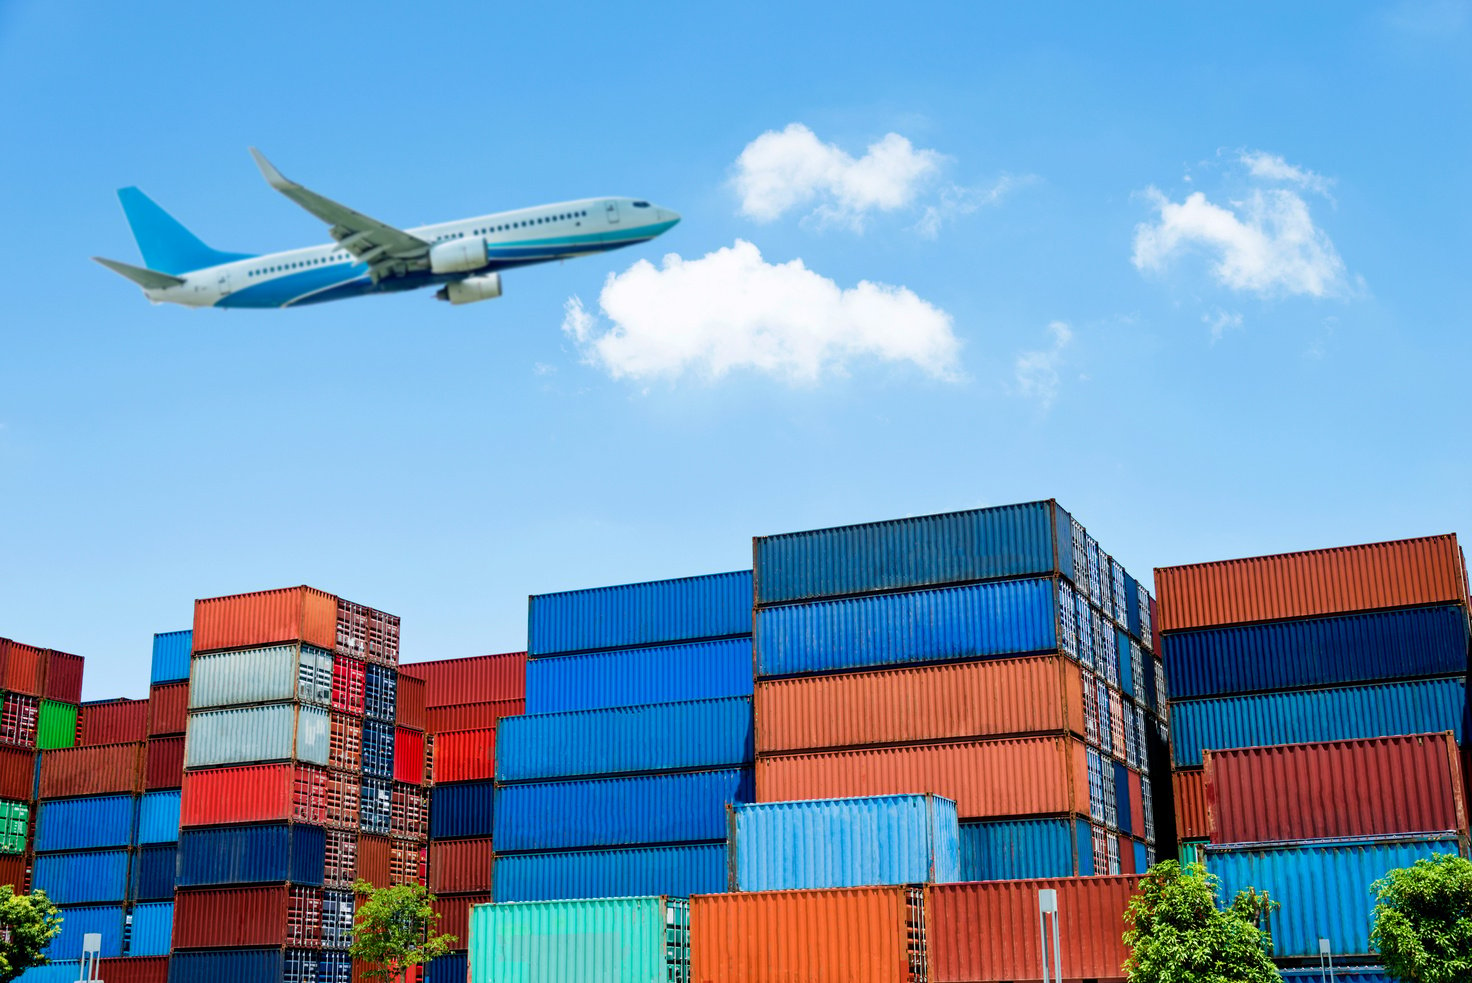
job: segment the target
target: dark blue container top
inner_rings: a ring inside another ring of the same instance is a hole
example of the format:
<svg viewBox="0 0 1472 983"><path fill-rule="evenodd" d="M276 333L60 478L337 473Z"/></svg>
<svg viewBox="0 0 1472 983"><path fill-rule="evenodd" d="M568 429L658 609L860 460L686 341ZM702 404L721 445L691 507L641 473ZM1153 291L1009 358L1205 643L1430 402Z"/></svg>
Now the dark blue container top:
<svg viewBox="0 0 1472 983"><path fill-rule="evenodd" d="M750 570L531 596L528 611L528 658L742 635L751 633L752 577Z"/></svg>
<svg viewBox="0 0 1472 983"><path fill-rule="evenodd" d="M189 678L192 647L192 628L154 634L153 644L150 682L155 684L173 681L187 680Z"/></svg>
<svg viewBox="0 0 1472 983"><path fill-rule="evenodd" d="M273 882L289 882L318 887L323 883L325 840L324 830L320 827L272 823L263 825L215 827L182 830L179 846L178 884L183 887L207 885Z"/></svg>

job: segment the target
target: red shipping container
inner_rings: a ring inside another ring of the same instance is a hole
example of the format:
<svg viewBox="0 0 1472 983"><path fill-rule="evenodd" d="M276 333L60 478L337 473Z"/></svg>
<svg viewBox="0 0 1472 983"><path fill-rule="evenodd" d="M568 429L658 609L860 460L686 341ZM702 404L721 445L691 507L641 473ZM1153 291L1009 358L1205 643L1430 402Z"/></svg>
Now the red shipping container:
<svg viewBox="0 0 1472 983"><path fill-rule="evenodd" d="M182 787L183 782L185 751L185 736L175 736L152 738L147 743L145 781L145 789L149 791Z"/></svg>
<svg viewBox="0 0 1472 983"><path fill-rule="evenodd" d="M493 779L495 771L495 745L496 729L491 727L482 729L444 732L435 736L433 743L433 777L435 782L448 782Z"/></svg>
<svg viewBox="0 0 1472 983"><path fill-rule="evenodd" d="M160 736L183 734L186 728L189 682L186 680L152 685L150 690L149 709L149 735Z"/></svg>
<svg viewBox="0 0 1472 983"><path fill-rule="evenodd" d="M424 777L424 735L422 731L410 730L399 726L395 731L394 776L396 781L422 786Z"/></svg>
<svg viewBox="0 0 1472 983"><path fill-rule="evenodd" d="M173 921L173 945L175 949L261 946L320 947L322 927L322 894L320 888L282 885L178 890L176 894Z"/></svg>
<svg viewBox="0 0 1472 983"><path fill-rule="evenodd" d="M1062 969L1068 979L1124 980L1123 965L1129 953L1122 941L1123 915L1135 890L1135 878L1122 876L1044 879L927 885L925 907L931 983L984 983L1040 979L1039 889L1057 890L1058 906L1063 915L1059 937Z"/></svg>
<svg viewBox="0 0 1472 983"><path fill-rule="evenodd" d="M1289 619L1356 611L1466 601L1467 581L1462 554L1454 534L1170 567L1154 570L1162 630L1169 631L1209 626Z"/></svg>
<svg viewBox="0 0 1472 983"><path fill-rule="evenodd" d="M386 978L381 975L369 975L369 970L382 970L381 964L371 963L361 959L352 961L351 983L379 983ZM423 983L424 966L417 965L404 972L401 983ZM470 983L468 971L465 983Z"/></svg>
<svg viewBox="0 0 1472 983"><path fill-rule="evenodd" d="M428 837L428 796L420 787L402 783L395 783L391 792L391 835L401 839L421 842Z"/></svg>
<svg viewBox="0 0 1472 983"><path fill-rule="evenodd" d="M3 677L3 689L8 693L17 693L39 698L44 695L44 680L47 650L11 640L4 640Z"/></svg>
<svg viewBox="0 0 1472 983"><path fill-rule="evenodd" d="M401 673L423 679L426 684L426 705L429 709L454 705L525 701L526 652L509 653L408 664L401 668Z"/></svg>
<svg viewBox="0 0 1472 983"><path fill-rule="evenodd" d="M394 885L425 884L425 848L420 844L394 838L391 842L390 883Z"/></svg>
<svg viewBox="0 0 1472 983"><path fill-rule="evenodd" d="M39 698L12 693L6 693L0 707L0 742L26 748L35 748L39 713Z"/></svg>
<svg viewBox="0 0 1472 983"><path fill-rule="evenodd" d="M431 734L452 731L493 728L498 717L520 715L524 712L524 700L463 704L438 707L429 707L426 712L427 729Z"/></svg>
<svg viewBox="0 0 1472 983"><path fill-rule="evenodd" d="M17 894L29 893L30 869L27 857L22 855L0 855L0 885L8 884L12 886Z"/></svg>
<svg viewBox="0 0 1472 983"><path fill-rule="evenodd" d="M98 979L111 983L167 983L169 956L153 956L151 957L125 957L100 959L98 963Z"/></svg>
<svg viewBox="0 0 1472 983"><path fill-rule="evenodd" d="M361 717L365 710L365 692L366 662L336 653L333 657L333 682L331 704L333 709Z"/></svg>
<svg viewBox="0 0 1472 983"><path fill-rule="evenodd" d="M299 641L330 650L334 647L337 631L337 600L335 596L304 586L197 600L195 604L192 642L194 653Z"/></svg>
<svg viewBox="0 0 1472 983"><path fill-rule="evenodd" d="M328 889L343 889L350 888L356 876L357 858L357 832L353 830L329 829L325 831L324 876L324 887Z"/></svg>
<svg viewBox="0 0 1472 983"><path fill-rule="evenodd" d="M1451 831L1468 834L1468 820L1459 752L1452 733L1443 733L1204 752L1204 776L1211 841L1218 844L1373 836Z"/></svg>
<svg viewBox="0 0 1472 983"><path fill-rule="evenodd" d="M150 700L117 699L83 704L79 707L77 746L85 746L124 743L136 743L147 739L149 726Z"/></svg>
<svg viewBox="0 0 1472 983"><path fill-rule="evenodd" d="M397 681L396 704L396 720L397 726L419 731L425 730L426 722L426 710L425 699L426 685L423 680L400 672Z"/></svg>
<svg viewBox="0 0 1472 983"><path fill-rule="evenodd" d="M326 774L326 803L324 824L331 828L357 830L361 814L361 777L353 773L328 770Z"/></svg>
<svg viewBox="0 0 1472 983"><path fill-rule="evenodd" d="M1209 838L1210 832L1205 790L1204 771L1199 768L1178 770L1171 774L1176 816L1177 837L1182 840Z"/></svg>
<svg viewBox="0 0 1472 983"><path fill-rule="evenodd" d="M361 833L358 835L357 856L357 878L368 881L375 888L387 886L391 884L392 852L391 840L387 837L373 834Z"/></svg>
<svg viewBox="0 0 1472 983"><path fill-rule="evenodd" d="M83 657L54 650L48 650L45 658L46 662L44 692L46 698L55 701L72 704L77 704L81 702L84 662Z"/></svg>
<svg viewBox="0 0 1472 983"><path fill-rule="evenodd" d="M1131 810L1132 825L1131 834L1143 840L1145 837L1146 824L1144 811L1143 790L1140 774L1132 770L1128 774L1129 787L1128 791Z"/></svg>
<svg viewBox="0 0 1472 983"><path fill-rule="evenodd" d="M1134 843L1130 836L1122 833L1118 837L1118 846L1120 858L1121 874L1129 876L1136 874L1135 863Z"/></svg>
<svg viewBox="0 0 1472 983"><path fill-rule="evenodd" d="M492 875L493 857L492 840L488 837L455 840L431 841L429 845L429 887L432 893L466 893L492 890Z"/></svg>
<svg viewBox="0 0 1472 983"><path fill-rule="evenodd" d="M362 754L363 722L361 718L340 712L332 712L330 716L329 751L328 766L333 769L348 772L360 772L362 767Z"/></svg>
<svg viewBox="0 0 1472 983"><path fill-rule="evenodd" d="M126 743L40 751L40 772L39 797L43 799L77 796L140 792L142 783L143 743Z"/></svg>
<svg viewBox="0 0 1472 983"><path fill-rule="evenodd" d="M36 752L20 748L0 746L0 798L12 800L29 801L33 800L36 759Z"/></svg>
<svg viewBox="0 0 1472 983"><path fill-rule="evenodd" d="M181 802L181 825L187 827L291 820L316 825L324 825L327 793L327 773L325 769L307 765L270 764L229 767L192 771L185 774Z"/></svg>
<svg viewBox="0 0 1472 983"><path fill-rule="evenodd" d="M335 651L381 665L393 666L398 664L400 621L398 617L361 604L339 599L336 612Z"/></svg>
<svg viewBox="0 0 1472 983"><path fill-rule="evenodd" d="M470 908L475 905L493 903L494 897L489 893L471 894L450 896L442 895L437 897L431 906L439 918L436 928L438 932L454 936L456 942L451 945L451 949L468 949Z"/></svg>

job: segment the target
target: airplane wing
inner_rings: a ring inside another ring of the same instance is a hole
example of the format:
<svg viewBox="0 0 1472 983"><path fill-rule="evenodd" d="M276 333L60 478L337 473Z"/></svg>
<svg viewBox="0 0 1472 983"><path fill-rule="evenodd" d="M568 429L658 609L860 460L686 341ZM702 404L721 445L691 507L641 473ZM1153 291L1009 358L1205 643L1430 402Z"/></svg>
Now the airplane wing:
<svg viewBox="0 0 1472 983"><path fill-rule="evenodd" d="M93 260L103 266L123 276L146 289L163 289L184 284L186 281L182 278L150 269L131 265L101 257L93 256Z"/></svg>
<svg viewBox="0 0 1472 983"><path fill-rule="evenodd" d="M371 274L375 280L390 276L402 275L412 269L422 268L426 264L430 243L404 231L369 217L320 195L285 177L253 146L250 151L263 175L271 186L312 214L329 224L332 237L357 258L369 265Z"/></svg>

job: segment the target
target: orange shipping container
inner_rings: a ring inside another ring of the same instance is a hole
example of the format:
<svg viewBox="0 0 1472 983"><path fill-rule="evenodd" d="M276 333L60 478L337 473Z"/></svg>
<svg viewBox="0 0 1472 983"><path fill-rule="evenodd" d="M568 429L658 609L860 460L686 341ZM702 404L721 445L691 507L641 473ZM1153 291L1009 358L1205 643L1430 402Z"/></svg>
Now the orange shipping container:
<svg viewBox="0 0 1472 983"><path fill-rule="evenodd" d="M1182 840L1205 839L1210 835L1209 822L1206 801L1204 773L1201 768L1174 771L1172 781L1176 814L1177 837Z"/></svg>
<svg viewBox="0 0 1472 983"><path fill-rule="evenodd" d="M866 887L849 889L696 895L690 899L691 983L925 983L927 977L921 889L903 887Z"/></svg>
<svg viewBox="0 0 1472 983"><path fill-rule="evenodd" d="M152 685L150 690L149 709L149 734L155 736L183 734L186 728L188 693L189 684L186 680Z"/></svg>
<svg viewBox="0 0 1472 983"><path fill-rule="evenodd" d="M46 657L46 650L30 645L9 640L0 640L0 669L3 673L3 690L36 697L43 697Z"/></svg>
<svg viewBox="0 0 1472 983"><path fill-rule="evenodd" d="M333 650L337 636L337 597L306 586L297 587L197 600L195 604L192 644L194 653L285 642L300 641L329 650Z"/></svg>
<svg viewBox="0 0 1472 983"><path fill-rule="evenodd" d="M1463 557L1454 534L1440 536L1213 562L1155 569L1155 580L1161 629L1167 631L1210 626L1278 620L1416 605L1465 601L1467 588Z"/></svg>
<svg viewBox="0 0 1472 983"><path fill-rule="evenodd" d="M141 792L144 744L140 743L120 743L41 751L39 797L43 799L77 796Z"/></svg>
<svg viewBox="0 0 1472 983"><path fill-rule="evenodd" d="M1088 780L1086 747L1082 741L1057 736L773 756L756 760L756 796L758 802L933 792L956 801L961 819L1050 814L1088 813Z"/></svg>

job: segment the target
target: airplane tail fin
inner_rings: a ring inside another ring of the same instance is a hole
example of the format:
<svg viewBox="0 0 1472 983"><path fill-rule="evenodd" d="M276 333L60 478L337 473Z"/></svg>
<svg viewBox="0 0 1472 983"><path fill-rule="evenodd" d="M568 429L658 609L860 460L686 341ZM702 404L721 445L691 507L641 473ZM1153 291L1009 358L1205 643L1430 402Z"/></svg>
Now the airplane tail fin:
<svg viewBox="0 0 1472 983"><path fill-rule="evenodd" d="M252 258L251 254L229 253L210 248L135 186L118 190L118 195L133 235L149 271L160 271L164 274L178 274L238 260ZM121 273L109 260L105 265Z"/></svg>
<svg viewBox="0 0 1472 983"><path fill-rule="evenodd" d="M185 283L182 278L155 270L138 267L101 257L91 257L94 261L128 279L145 289L161 289Z"/></svg>

